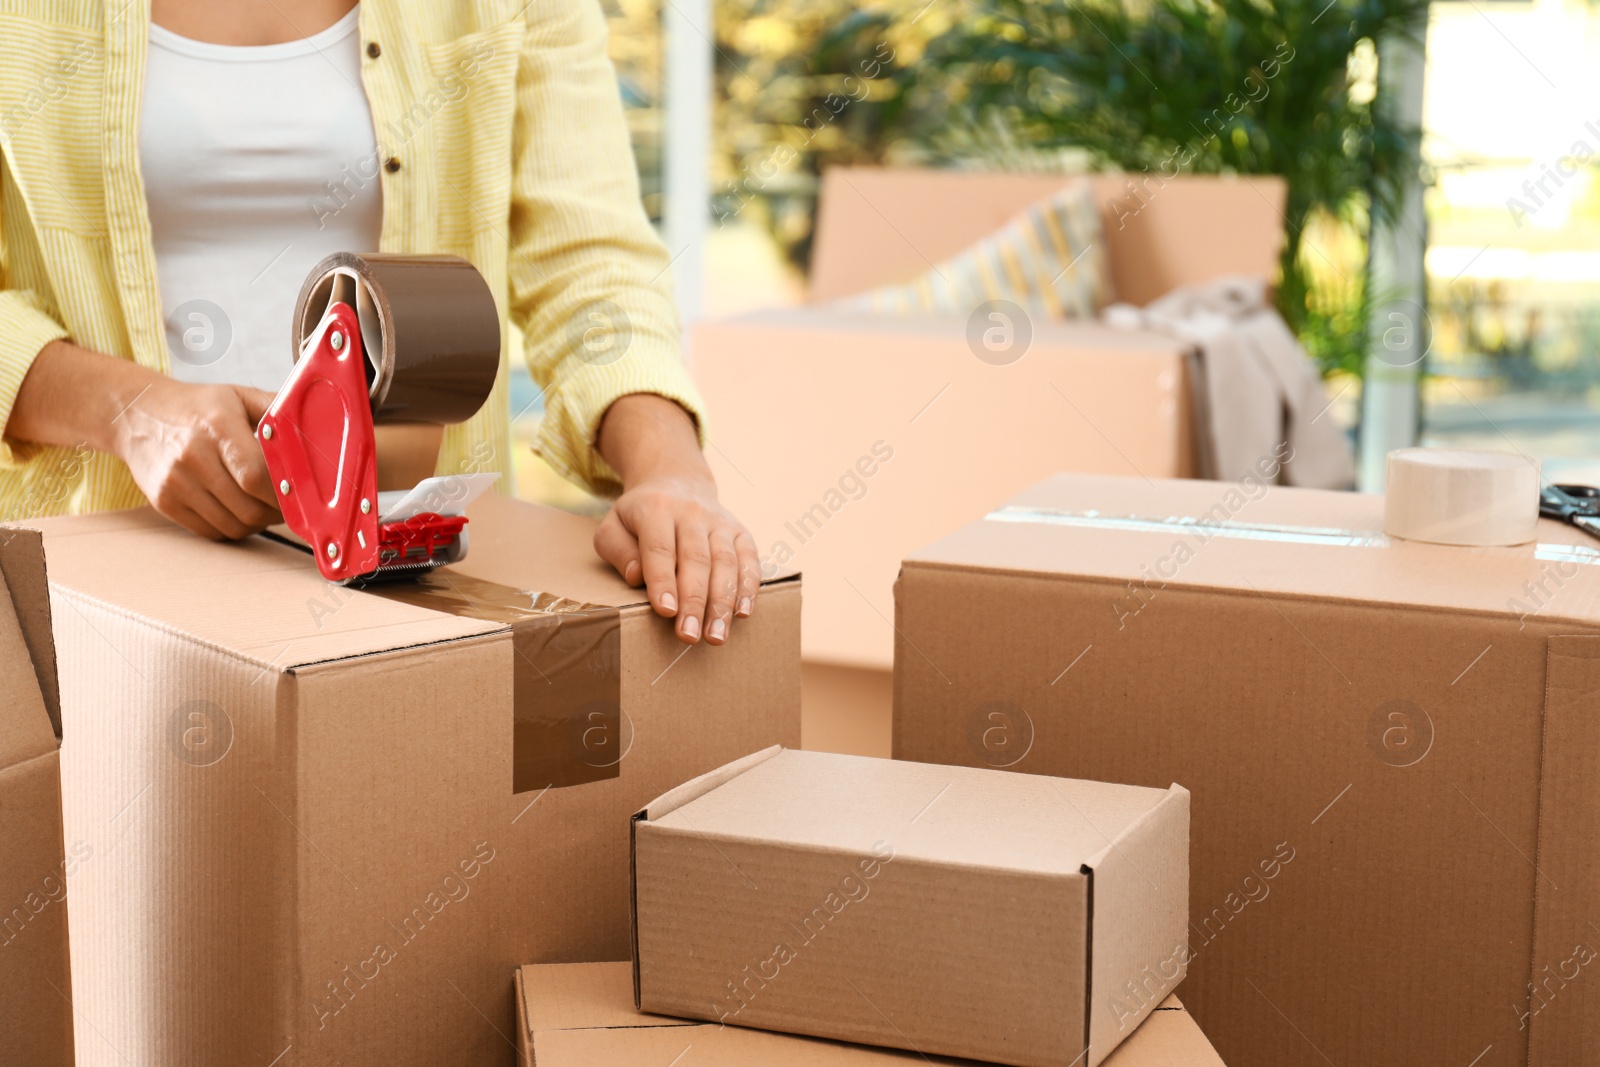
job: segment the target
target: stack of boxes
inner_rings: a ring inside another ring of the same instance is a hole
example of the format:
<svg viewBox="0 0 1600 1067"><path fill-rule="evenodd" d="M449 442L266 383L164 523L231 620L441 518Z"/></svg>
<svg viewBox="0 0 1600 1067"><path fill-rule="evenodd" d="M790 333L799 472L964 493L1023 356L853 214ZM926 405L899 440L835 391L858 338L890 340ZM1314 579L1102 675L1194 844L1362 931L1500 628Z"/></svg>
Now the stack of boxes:
<svg viewBox="0 0 1600 1067"><path fill-rule="evenodd" d="M0 647L6 712L0 746L7 907L0 965L7 1063L73 1063L121 1063L535 1063L871 1064L975 1061L1047 1066L1495 1063L1553 1067L1594 1062L1600 875L1590 842L1600 827L1600 553L1579 531L1546 521L1535 544L1508 548L1436 547L1383 536L1381 498L1218 483L1060 475L906 559L896 588L895 761L799 751L799 582L775 579L727 648L686 648L592 554L588 521L492 497L474 508L474 554L426 581L360 593L328 586L292 545L202 543L143 511L47 521L0 537Z"/></svg>
<svg viewBox="0 0 1600 1067"><path fill-rule="evenodd" d="M220 545L195 539L146 510L47 520L6 534L0 649L8 664L5 791L8 889L24 905L3 959L5 1032L26 1033L23 1063L502 1064L564 1040L651 1041L680 1024L608 996L546 1004L545 969L635 957L638 983L605 964L581 972L637 988L643 1009L701 1018L693 1040L739 1061L878 1062L903 1055L845 1041L1020 1064L1099 1063L1136 1031L1151 1056L1182 1048L1186 1065L1216 1062L1169 988L1182 979L1189 795L1179 787L1148 789L799 752L799 581L774 579L726 649L688 648L592 553L590 521L495 497L473 507L474 551L465 562L419 580L359 591L325 584L300 548L267 538ZM599 1022L620 1010L643 1022L624 1033ZM70 979L64 893L70 879ZM784 939L800 959L774 957Z"/></svg>

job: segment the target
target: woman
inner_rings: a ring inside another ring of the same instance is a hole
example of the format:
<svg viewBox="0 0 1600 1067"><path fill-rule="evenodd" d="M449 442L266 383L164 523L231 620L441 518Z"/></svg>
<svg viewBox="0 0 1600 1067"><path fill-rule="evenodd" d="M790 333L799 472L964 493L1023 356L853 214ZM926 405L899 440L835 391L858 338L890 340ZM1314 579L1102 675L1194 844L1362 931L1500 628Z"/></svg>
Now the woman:
<svg viewBox="0 0 1600 1067"><path fill-rule="evenodd" d="M595 549L675 624L682 641L725 642L733 617L750 615L760 579L752 537L721 505L700 448L698 400L680 360L666 277L669 259L643 214L597 0L412 0L151 0L67 0L0 17L0 511L9 517L152 505L174 521L207 538L241 538L278 519L253 427L291 366L288 339L294 296L311 265L333 250L439 252L468 257L486 278L509 325L503 363L520 345L546 402L537 449L562 474L616 500L595 535ZM510 471L505 369L490 399L471 421L444 431L437 471Z"/></svg>

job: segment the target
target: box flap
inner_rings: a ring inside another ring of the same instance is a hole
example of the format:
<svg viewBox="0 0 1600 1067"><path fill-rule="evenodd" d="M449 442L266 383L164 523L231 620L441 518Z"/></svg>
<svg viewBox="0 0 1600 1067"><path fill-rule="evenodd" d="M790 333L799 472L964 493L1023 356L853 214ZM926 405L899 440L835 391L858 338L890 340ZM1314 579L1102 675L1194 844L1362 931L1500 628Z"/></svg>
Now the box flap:
<svg viewBox="0 0 1600 1067"><path fill-rule="evenodd" d="M55 751L58 745L57 734L46 706L33 661L5 574L0 571L0 770Z"/></svg>
<svg viewBox="0 0 1600 1067"><path fill-rule="evenodd" d="M783 746L774 745L701 775L661 795L639 812L636 818L647 821L660 818L712 790L783 751Z"/></svg>
<svg viewBox="0 0 1600 1067"><path fill-rule="evenodd" d="M9 588L24 640L29 650L42 695L57 737L61 736L59 693L46 564L42 537L37 531L13 526L0 526L0 572Z"/></svg>
<svg viewBox="0 0 1600 1067"><path fill-rule="evenodd" d="M1155 807L1113 839L1084 864L1093 871L1091 897L1091 942L1088 1025L1090 1051L1086 1067L1095 1067L1166 999L1186 975L1190 936L1188 927L1190 795L1182 786L1173 785Z"/></svg>
<svg viewBox="0 0 1600 1067"><path fill-rule="evenodd" d="M522 1007L530 1033L558 1030L650 1026L695 1026L695 1021L639 1013L633 1006L630 963L616 962L562 964L527 966L520 969L520 984L524 1001Z"/></svg>
<svg viewBox="0 0 1600 1067"><path fill-rule="evenodd" d="M50 555L50 585L65 594L64 604L94 602L274 670L502 630L502 624L455 617L325 582L302 551L260 536L231 544L206 541L166 521L149 508L130 511L35 520L29 524L42 531ZM227 589L229 596L195 597L192 590L196 581Z"/></svg>
<svg viewBox="0 0 1600 1067"><path fill-rule="evenodd" d="M691 1048L697 1067L788 1067L842 1067L923 1064L978 1066L972 1061L724 1026L636 1012L631 1006L628 962L525 966L517 974L519 1016L527 1021L518 1041L533 1052L532 1067L635 1067L639 1064L669 1065ZM1107 1067L1222 1067L1222 1062L1176 997L1170 995L1140 1028L1106 1060Z"/></svg>
<svg viewBox="0 0 1600 1067"><path fill-rule="evenodd" d="M451 615L382 595L385 590L359 591L324 581L303 550L265 536L218 544L192 535L147 509L35 520L28 524L42 532L50 550L52 586L277 670L504 630L505 623ZM643 605L644 590L630 588L593 553L593 520L491 494L479 498L470 508L471 545L467 559L446 570L594 606ZM194 598L190 589L197 580L227 588L229 597Z"/></svg>
<svg viewBox="0 0 1600 1067"><path fill-rule="evenodd" d="M952 865L1078 876L1086 862L1168 797L1163 790L972 768L934 765L786 749L702 795L652 819L653 825L712 835L866 854L892 832L895 856Z"/></svg>
<svg viewBox="0 0 1600 1067"><path fill-rule="evenodd" d="M592 604L615 607L646 603L645 589L629 587L611 566L597 557L592 544L595 520L488 492L473 502L469 510L470 547L466 558L450 570L536 592L545 592Z"/></svg>
<svg viewBox="0 0 1600 1067"><path fill-rule="evenodd" d="M1471 548L1407 542L1382 535L1382 496L1246 484L1062 474L1038 484L995 511L907 558L906 568L950 568L1066 576L1130 586L1126 598L1108 598L1109 611L1133 612L1151 592L1168 586L1236 590L1246 593L1425 607L1517 617L1537 616L1600 625L1600 542L1561 522L1541 520L1536 544L1510 547Z"/></svg>

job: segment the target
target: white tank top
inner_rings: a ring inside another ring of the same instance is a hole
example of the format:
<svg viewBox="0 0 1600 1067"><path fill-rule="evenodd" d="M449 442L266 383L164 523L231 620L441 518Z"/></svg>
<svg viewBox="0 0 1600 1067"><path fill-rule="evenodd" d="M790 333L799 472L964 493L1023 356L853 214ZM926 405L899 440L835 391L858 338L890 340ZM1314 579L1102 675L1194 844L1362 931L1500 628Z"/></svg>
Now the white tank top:
<svg viewBox="0 0 1600 1067"><path fill-rule="evenodd" d="M357 7L332 27L301 41L252 48L195 42L152 24L141 112L139 143L172 376L187 382L246 384L273 392L281 386L291 367L291 317L300 285L315 263L333 251L377 251L381 226L380 164L372 116L361 82Z"/></svg>

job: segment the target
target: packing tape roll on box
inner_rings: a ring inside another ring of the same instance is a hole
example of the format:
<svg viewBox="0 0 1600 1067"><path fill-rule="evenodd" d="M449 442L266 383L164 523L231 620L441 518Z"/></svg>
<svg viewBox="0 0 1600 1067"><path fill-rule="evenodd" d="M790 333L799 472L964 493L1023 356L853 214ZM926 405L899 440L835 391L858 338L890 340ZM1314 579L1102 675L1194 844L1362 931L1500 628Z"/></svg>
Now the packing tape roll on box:
<svg viewBox="0 0 1600 1067"><path fill-rule="evenodd" d="M1387 459L1387 484L1385 496L1384 532L1390 536L1431 543L1468 546L1510 546L1534 541L1539 513L1540 471L1537 462L1516 454L1492 451L1414 448L1389 452Z"/></svg>
<svg viewBox="0 0 1600 1067"><path fill-rule="evenodd" d="M368 377L374 422L454 424L468 420L482 406L494 385L500 358L500 325L496 304L486 282L468 261L455 256L341 252L327 257L311 271L296 301L292 347L298 360L303 344L335 300L355 308L368 361Z"/></svg>

